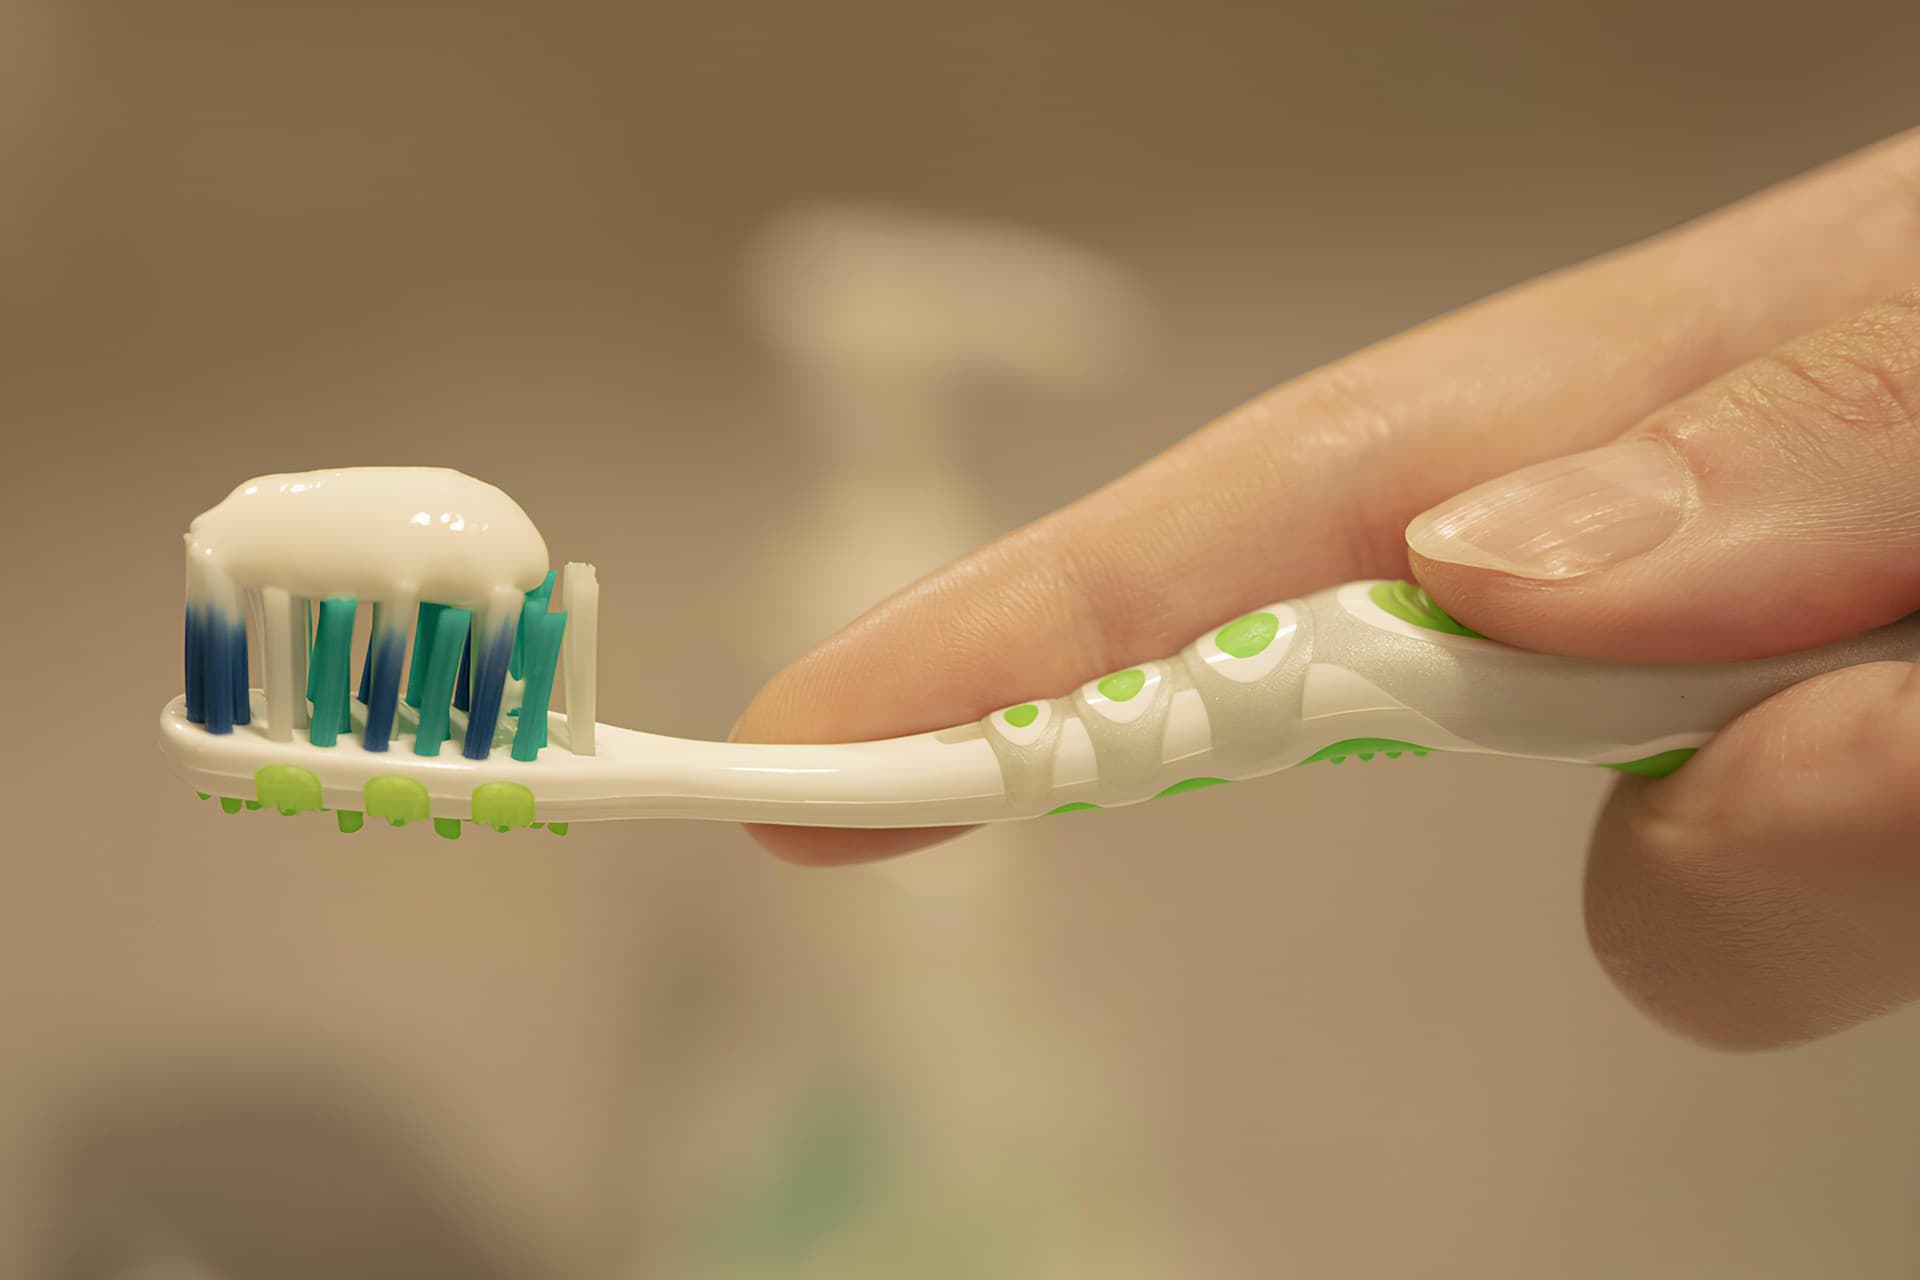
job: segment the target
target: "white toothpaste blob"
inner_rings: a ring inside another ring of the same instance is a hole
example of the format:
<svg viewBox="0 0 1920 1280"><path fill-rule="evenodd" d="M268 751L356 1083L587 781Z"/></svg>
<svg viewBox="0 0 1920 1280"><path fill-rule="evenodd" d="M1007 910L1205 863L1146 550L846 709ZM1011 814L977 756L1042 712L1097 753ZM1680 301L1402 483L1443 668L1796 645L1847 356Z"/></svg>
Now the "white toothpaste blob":
<svg viewBox="0 0 1920 1280"><path fill-rule="evenodd" d="M187 538L188 563L211 579L223 579L236 588L279 587L295 598L355 597L363 601L414 599L465 607L483 607L498 589L530 590L541 583L550 565L545 541L524 511L501 489L452 469L431 467L365 467L267 475L246 482L192 522Z"/></svg>

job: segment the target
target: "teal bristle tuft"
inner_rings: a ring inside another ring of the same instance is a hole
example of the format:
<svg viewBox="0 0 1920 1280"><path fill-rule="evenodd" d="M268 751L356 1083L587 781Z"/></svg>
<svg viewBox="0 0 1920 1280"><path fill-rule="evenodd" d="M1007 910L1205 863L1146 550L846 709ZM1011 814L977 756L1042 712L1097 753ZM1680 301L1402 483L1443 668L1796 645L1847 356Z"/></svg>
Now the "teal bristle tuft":
<svg viewBox="0 0 1920 1280"><path fill-rule="evenodd" d="M421 602L417 611L407 688L404 698L405 704L417 710L421 708L431 648L435 637L438 620L449 606L430 602Z"/></svg>
<svg viewBox="0 0 1920 1280"><path fill-rule="evenodd" d="M525 657L526 674L521 709L511 751L513 759L524 762L536 759L539 750L547 744L547 716L567 615L547 612L547 600L535 600L530 593L522 612L516 641Z"/></svg>
<svg viewBox="0 0 1920 1280"><path fill-rule="evenodd" d="M334 598L321 601L312 662L314 695L309 730L309 741L316 746L334 746L340 734L350 729L347 689L353 626L356 604L353 598Z"/></svg>
<svg viewBox="0 0 1920 1280"><path fill-rule="evenodd" d="M414 747L415 755L435 757L449 735L449 705L462 664L463 649L471 628L471 611L441 606L434 616L434 630L428 640L424 662L416 655L416 672L421 673L419 710L420 714Z"/></svg>
<svg viewBox="0 0 1920 1280"><path fill-rule="evenodd" d="M526 602L544 612L550 607L551 596L556 580L556 571L549 569L540 584L526 593ZM517 633L509 667L509 674L516 679L522 679L525 662L524 643Z"/></svg>

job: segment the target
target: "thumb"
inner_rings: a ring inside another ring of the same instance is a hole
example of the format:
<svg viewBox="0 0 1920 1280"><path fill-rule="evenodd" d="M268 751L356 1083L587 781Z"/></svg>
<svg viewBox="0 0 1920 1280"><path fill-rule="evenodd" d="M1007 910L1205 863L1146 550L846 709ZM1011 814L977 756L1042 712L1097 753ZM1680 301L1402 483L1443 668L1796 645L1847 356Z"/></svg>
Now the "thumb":
<svg viewBox="0 0 1920 1280"><path fill-rule="evenodd" d="M1725 661L1791 652L1885 625L1920 605L1920 291L1912 290L1751 363L1658 412L1615 444L1526 468L1479 486L1415 518L1406 532L1415 571L1434 596L1461 621L1501 640L1540 650L1614 659Z"/></svg>
<svg viewBox="0 0 1920 1280"><path fill-rule="evenodd" d="M1784 347L1663 410L1612 446L1512 473L1416 518L1407 534L1417 573L1446 609L1474 628L1524 647L1610 658L1720 661L1791 652L1892 622L1920 604L1920 290ZM1920 677L1909 663L1880 663L1822 675L1758 706L1716 735L1689 766L1665 781L1630 780L1618 788L1594 838L1585 897L1588 930L1601 963L1633 1002L1681 1033L1720 1047L1771 1048L1823 1035L1920 999L1920 864L1910 834L1920 822Z"/></svg>

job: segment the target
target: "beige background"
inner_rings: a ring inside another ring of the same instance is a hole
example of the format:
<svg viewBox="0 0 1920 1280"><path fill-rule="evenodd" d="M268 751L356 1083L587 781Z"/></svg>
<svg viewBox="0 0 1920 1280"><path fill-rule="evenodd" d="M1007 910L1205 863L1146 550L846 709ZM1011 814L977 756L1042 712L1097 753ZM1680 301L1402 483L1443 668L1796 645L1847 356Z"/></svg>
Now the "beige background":
<svg viewBox="0 0 1920 1280"><path fill-rule="evenodd" d="M14 548L0 865L0 1276L110 1277L134 1258L172 1259L174 1276L698 1276L1910 1277L1920 1270L1920 1023L1906 1016L1785 1056L1719 1058L1664 1037L1623 1007L1584 951L1577 904L1582 840L1601 782L1573 771L1446 759L1328 772L956 845L901 869L808 873L771 863L733 829L667 825L463 840L212 813L163 772L150 723L177 683L179 530L244 476L317 464L442 461L502 482L541 524L557 557L596 560L605 590L603 715L663 731L720 735L775 662L817 639L763 584L882 594L811 552L805 522L829 469L744 303L742 255L771 218L814 200L862 199L1037 228L1120 263L1151 304L1149 349L1105 386L975 416L953 462L992 527L1012 527L1100 482L1267 384L1523 277L1628 241L1920 119L1920 8L1899 3L1356 4L499 6L0 2L0 514ZM741 1186L773 1182L808 1126L826 1134L797 1165L806 1223L742 1253ZM945 526L914 531L927 569L971 540Z"/></svg>

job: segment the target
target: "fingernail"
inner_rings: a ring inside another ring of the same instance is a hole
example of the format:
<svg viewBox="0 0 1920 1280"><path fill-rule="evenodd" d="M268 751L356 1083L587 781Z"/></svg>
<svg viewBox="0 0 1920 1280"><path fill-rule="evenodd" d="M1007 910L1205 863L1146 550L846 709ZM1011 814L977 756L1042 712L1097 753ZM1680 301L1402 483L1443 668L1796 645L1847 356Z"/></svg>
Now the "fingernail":
<svg viewBox="0 0 1920 1280"><path fill-rule="evenodd" d="M1609 567L1658 547L1679 527L1692 497L1688 475L1669 447L1657 441L1635 441L1544 462L1481 485L1421 515L1409 525L1406 536L1411 550L1428 559L1542 580L1568 579Z"/></svg>

